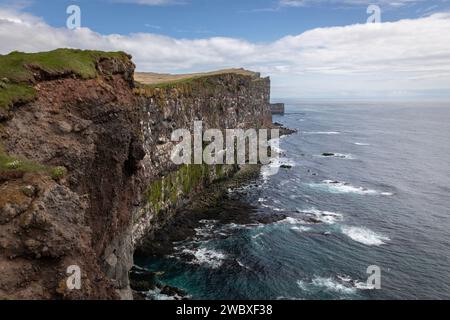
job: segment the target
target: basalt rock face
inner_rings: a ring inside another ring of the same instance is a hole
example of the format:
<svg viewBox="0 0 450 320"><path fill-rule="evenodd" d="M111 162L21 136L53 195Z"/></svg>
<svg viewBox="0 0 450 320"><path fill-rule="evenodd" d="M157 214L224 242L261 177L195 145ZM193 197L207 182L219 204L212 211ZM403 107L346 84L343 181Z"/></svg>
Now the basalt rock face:
<svg viewBox="0 0 450 320"><path fill-rule="evenodd" d="M236 128L244 129L253 128L272 128L272 120L268 101L270 97L270 82L268 78L260 78L258 74L247 76L232 74L210 76L195 80L159 87L138 88L143 115L142 119L145 155L142 164L145 169L141 172L142 180L149 182L143 185L141 205L134 213L133 243L145 251L145 246L140 246L143 242L153 241L152 232L167 221L191 196L213 182L231 175L237 170L237 166L229 165L209 166L205 165L175 166L170 159L171 151L175 145L171 140L171 133L176 129L188 129L192 134L195 121L202 121L204 130L209 128L221 130Z"/></svg>
<svg viewBox="0 0 450 320"><path fill-rule="evenodd" d="M13 103L2 115L0 126L0 299L122 299L132 298L127 272L132 268L134 250L152 239L152 232L171 218L194 195L216 180L224 178L236 171L236 166L208 166L204 165L176 166L169 160L173 144L170 140L172 130L180 128L192 129L193 121L202 119L204 128L256 128L272 126L269 104L270 81L257 75L221 74L159 86L146 86L135 83L133 79L134 65L126 54L101 56L96 55L92 62L96 72L95 76L81 77L73 72L45 72L33 66L34 80L30 82L36 93L32 100ZM81 269L81 289L70 289L67 284L67 268L74 265Z"/></svg>

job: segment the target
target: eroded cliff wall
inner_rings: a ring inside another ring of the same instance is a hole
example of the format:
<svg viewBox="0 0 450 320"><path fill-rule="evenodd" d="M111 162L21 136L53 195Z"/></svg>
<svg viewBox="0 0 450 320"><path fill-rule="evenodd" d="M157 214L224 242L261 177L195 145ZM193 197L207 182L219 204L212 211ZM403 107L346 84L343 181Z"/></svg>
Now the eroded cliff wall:
<svg viewBox="0 0 450 320"><path fill-rule="evenodd" d="M173 131L177 129L187 129L193 133L194 121L203 121L203 130L211 128L221 130L237 128L259 128L271 126L271 116L268 102L270 97L270 82L268 78L261 78L259 74L243 75L232 73L201 77L165 85L153 86L145 86L136 90L139 94L139 103L142 107L143 116L141 124L144 137L144 144L145 156L142 162L144 168L141 172L142 179L151 184L144 183L145 189L140 193L146 197L140 202L145 204L134 212L133 243L139 245L144 236L148 237L154 227L174 213L176 208L183 204L189 196L210 183L232 173L236 168L230 165L222 165L212 166L202 165L176 166L171 162L170 157L174 144L170 139Z"/></svg>
<svg viewBox="0 0 450 320"><path fill-rule="evenodd" d="M19 53L0 57L0 268L0 298L22 298L45 299L57 298L80 299L106 299L131 298L128 275L135 246L152 239L151 234L195 194L217 179L227 176L237 169L233 166L175 165L169 159L173 144L170 140L171 131L180 128L192 129L193 120L203 120L204 128L255 128L272 126L269 104L270 80L255 74L222 73L156 85L136 84L133 78L134 66L127 54L69 50L60 50L39 55L24 55ZM81 290L70 290L67 286L67 268L70 264L79 266L82 273ZM9 63L26 76L18 78L8 68Z"/></svg>

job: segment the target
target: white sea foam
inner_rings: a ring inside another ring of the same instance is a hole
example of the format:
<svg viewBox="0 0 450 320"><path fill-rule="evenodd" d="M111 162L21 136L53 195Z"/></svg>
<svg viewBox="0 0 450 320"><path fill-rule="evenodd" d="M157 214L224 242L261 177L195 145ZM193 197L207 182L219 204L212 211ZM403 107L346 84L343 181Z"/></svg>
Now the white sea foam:
<svg viewBox="0 0 450 320"><path fill-rule="evenodd" d="M252 270L251 268L247 266L239 260L236 260L236 261L240 267L241 267L248 270Z"/></svg>
<svg viewBox="0 0 450 320"><path fill-rule="evenodd" d="M150 291L146 292L147 299L152 300L176 300L176 297L172 296L166 295L167 294L162 294L160 289L158 288L157 288L153 290L148 290ZM181 297L177 297L177 298L181 299Z"/></svg>
<svg viewBox="0 0 450 320"><path fill-rule="evenodd" d="M153 289L155 290L150 290L144 293L146 294L147 300L181 300L185 298L191 298L191 296L183 297L179 295L170 296L166 294L161 293L161 289L157 288Z"/></svg>
<svg viewBox="0 0 450 320"><path fill-rule="evenodd" d="M226 259L226 255L224 253L210 249L205 248L191 249L186 248L181 252L188 254L193 255L194 259L189 262L195 264L204 265L213 268L218 268L222 265L224 260Z"/></svg>
<svg viewBox="0 0 450 320"><path fill-rule="evenodd" d="M375 190L362 187L357 187L345 182L337 182L330 180L324 180L322 185L326 186L329 190L330 192L337 193L349 193L364 194L373 195L379 193Z"/></svg>
<svg viewBox="0 0 450 320"><path fill-rule="evenodd" d="M311 132L303 132L304 134L313 135L337 135L341 133L337 131L313 131Z"/></svg>
<svg viewBox="0 0 450 320"><path fill-rule="evenodd" d="M375 288L375 286L367 283L368 282L364 282L356 281L354 283L355 288L359 289L360 290L374 290Z"/></svg>
<svg viewBox="0 0 450 320"><path fill-rule="evenodd" d="M296 166L296 165L295 161L285 157L280 157L278 158L273 158L271 162L268 164L262 166L261 170L261 174L262 176L264 181L267 181L269 177L274 175L278 173L280 167L283 166L288 166L292 167Z"/></svg>
<svg viewBox="0 0 450 320"><path fill-rule="evenodd" d="M380 192L376 190L360 187L354 186L348 183L329 180L325 180L321 183L308 184L312 187L318 188L322 188L331 193L352 193L362 195L377 195L390 196L394 193L384 192Z"/></svg>
<svg viewBox="0 0 450 320"><path fill-rule="evenodd" d="M322 277L316 276L309 282L302 280L298 280L297 284L300 289L304 291L315 291L320 290L339 293L347 295L354 294L359 290L371 290L375 288L374 286L361 281L355 280L348 276L344 275L338 275L335 277Z"/></svg>
<svg viewBox="0 0 450 320"><path fill-rule="evenodd" d="M313 208L311 209L305 210L301 210L301 212L306 213L310 215L312 215L318 220L324 223L329 224L333 224L337 222L338 221L342 221L343 219L343 215L339 213L327 211L323 211Z"/></svg>
<svg viewBox="0 0 450 320"><path fill-rule="evenodd" d="M328 291L339 292L339 293L348 294L352 294L356 292L356 289L353 287L349 287L343 284L332 278L319 277L315 277L312 281L312 284L317 287L322 288Z"/></svg>
<svg viewBox="0 0 450 320"><path fill-rule="evenodd" d="M297 283L298 287L302 290L304 291L308 291L308 285L305 281L301 280L298 280Z"/></svg>
<svg viewBox="0 0 450 320"><path fill-rule="evenodd" d="M370 144L366 143L355 142L354 144L360 146L370 146Z"/></svg>
<svg viewBox="0 0 450 320"><path fill-rule="evenodd" d="M198 221L202 224L202 226L194 229L196 233L196 236L200 238L205 238L211 236L214 232L214 230L215 224L219 221L215 220L202 220Z"/></svg>
<svg viewBox="0 0 450 320"><path fill-rule="evenodd" d="M303 298L291 297L279 296L275 299L278 300L304 300Z"/></svg>
<svg viewBox="0 0 450 320"><path fill-rule="evenodd" d="M342 281L350 284L355 288L359 290L371 290L375 289L375 286L366 282L359 281L357 280L353 280L350 276L342 275L337 275L337 278Z"/></svg>
<svg viewBox="0 0 450 320"><path fill-rule="evenodd" d="M337 280L330 277L319 277L317 276L312 279L312 281L308 283L302 280L297 280L297 284L300 289L304 291L314 291L318 289L331 292L335 292L348 295L348 294L352 294L356 293L356 288L346 283L342 283Z"/></svg>
<svg viewBox="0 0 450 320"><path fill-rule="evenodd" d="M243 229L247 227L246 225L233 223L229 223L229 224L224 225L223 224L222 229Z"/></svg>
<svg viewBox="0 0 450 320"><path fill-rule="evenodd" d="M337 275L337 278L344 282L350 282L352 281L351 277L343 275Z"/></svg>
<svg viewBox="0 0 450 320"><path fill-rule="evenodd" d="M281 138L276 139L272 139L268 141L268 145L271 147L271 151L280 154L281 154L286 151L285 150L279 147L280 139Z"/></svg>
<svg viewBox="0 0 450 320"><path fill-rule="evenodd" d="M263 234L264 233L259 233L257 234L252 236L253 239L256 239L262 236Z"/></svg>
<svg viewBox="0 0 450 320"><path fill-rule="evenodd" d="M356 159L352 154L334 153L332 154L334 155L319 155L319 157L326 158L336 158L341 159L352 160Z"/></svg>
<svg viewBox="0 0 450 320"><path fill-rule="evenodd" d="M366 245L371 246L379 246L384 244L388 241L391 241L388 237L377 233L367 228L363 227L358 227L344 226L341 228L343 233L353 240Z"/></svg>
<svg viewBox="0 0 450 320"><path fill-rule="evenodd" d="M291 231L292 230L299 232L306 232L311 230L311 228L310 227L300 226L293 226L295 227L291 227Z"/></svg>
<svg viewBox="0 0 450 320"><path fill-rule="evenodd" d="M277 222L277 223L282 224L303 224L304 222L302 220L291 217L286 217L286 218Z"/></svg>
<svg viewBox="0 0 450 320"><path fill-rule="evenodd" d="M207 224L216 223L218 222L218 220L214 220L210 219L212 220L203 219L203 220L198 221L203 224Z"/></svg>

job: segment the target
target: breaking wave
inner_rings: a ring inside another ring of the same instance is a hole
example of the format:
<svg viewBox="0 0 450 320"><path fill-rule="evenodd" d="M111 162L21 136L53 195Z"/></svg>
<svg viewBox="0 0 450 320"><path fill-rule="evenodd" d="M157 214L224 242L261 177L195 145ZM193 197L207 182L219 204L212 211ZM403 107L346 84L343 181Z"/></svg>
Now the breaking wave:
<svg viewBox="0 0 450 320"><path fill-rule="evenodd" d="M319 291L325 291L329 292L342 294L347 295L351 295L356 294L358 290L371 290L375 288L374 286L362 281L354 280L348 276L337 275L336 277L324 277L316 276L310 281L299 280L296 282L298 287L303 291L313 293Z"/></svg>
<svg viewBox="0 0 450 320"><path fill-rule="evenodd" d="M347 295L356 294L357 289L349 283L341 282L337 279L334 279L330 277L320 277L316 276L310 282L306 282L302 280L298 280L297 283L298 287L303 291L325 291L339 293Z"/></svg>
<svg viewBox="0 0 450 320"><path fill-rule="evenodd" d="M309 184L311 187L324 189L328 192L333 193L350 193L362 195L375 195L392 196L394 193L386 192L380 192L376 190L370 189L364 187L360 187L354 186L346 182L342 182L330 180L325 180L321 183L315 183Z"/></svg>
<svg viewBox="0 0 450 320"><path fill-rule="evenodd" d="M277 157L273 159L272 159L271 163L262 166L261 170L261 174L263 178L264 181L267 181L269 177L274 175L278 173L281 166L287 166L292 167L296 166L296 163L292 160L288 158L284 157Z"/></svg>
<svg viewBox="0 0 450 320"><path fill-rule="evenodd" d="M342 229L343 234L344 234L353 240L362 244L370 246L379 246L384 244L391 239L386 236L376 233L373 231L364 227L355 227L343 226Z"/></svg>
<svg viewBox="0 0 450 320"><path fill-rule="evenodd" d="M226 259L226 255L224 253L210 249L205 248L189 249L182 249L182 253L191 255L195 258L188 263L207 266L215 269L220 267L224 263L222 262Z"/></svg>
<svg viewBox="0 0 450 320"><path fill-rule="evenodd" d="M301 212L308 214L310 216L312 216L319 221L328 224L333 224L337 222L338 221L342 221L343 219L343 215L339 213L327 211L323 211L316 209L311 209L307 210L302 210Z"/></svg>
<svg viewBox="0 0 450 320"><path fill-rule="evenodd" d="M178 295L172 296L162 293L162 290L158 288L153 289L155 290L149 290L149 291L145 293L147 299L152 300L181 300L184 298Z"/></svg>
<svg viewBox="0 0 450 320"><path fill-rule="evenodd" d="M291 231L292 230L299 232L306 232L311 230L311 228L310 227L300 226L293 226L295 227L291 227Z"/></svg>

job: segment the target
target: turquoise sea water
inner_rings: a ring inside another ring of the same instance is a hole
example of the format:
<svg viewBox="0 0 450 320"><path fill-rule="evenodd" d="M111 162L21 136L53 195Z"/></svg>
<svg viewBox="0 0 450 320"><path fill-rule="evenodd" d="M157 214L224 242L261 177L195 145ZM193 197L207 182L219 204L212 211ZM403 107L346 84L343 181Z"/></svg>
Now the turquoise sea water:
<svg viewBox="0 0 450 320"><path fill-rule="evenodd" d="M164 272L160 280L170 285L184 289L195 299L450 299L450 106L431 104L311 104L293 103L287 106L287 115L275 116L274 120L292 128L298 129L300 133L281 138L282 162L291 165L292 169L281 169L275 176L263 176L248 186L230 192L230 198L254 205L257 213L262 215L285 214L288 218L274 223L249 225L234 223L221 224L213 219L202 221L195 237L175 244L176 249L173 255L155 259L141 259L137 263L152 270ZM366 285L367 269L371 264L381 267L381 290L374 290ZM322 157L323 152L335 153L335 157ZM164 298L155 294L154 298Z"/></svg>

